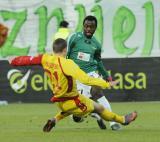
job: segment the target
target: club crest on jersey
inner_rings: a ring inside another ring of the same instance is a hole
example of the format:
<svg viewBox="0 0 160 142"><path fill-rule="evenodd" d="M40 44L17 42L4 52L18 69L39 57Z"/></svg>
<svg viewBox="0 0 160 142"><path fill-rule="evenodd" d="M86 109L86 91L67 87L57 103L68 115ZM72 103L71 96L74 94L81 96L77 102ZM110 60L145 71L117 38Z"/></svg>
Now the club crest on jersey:
<svg viewBox="0 0 160 142"><path fill-rule="evenodd" d="M90 62L90 54L81 52L78 52L78 54L77 59L88 62L89 60Z"/></svg>

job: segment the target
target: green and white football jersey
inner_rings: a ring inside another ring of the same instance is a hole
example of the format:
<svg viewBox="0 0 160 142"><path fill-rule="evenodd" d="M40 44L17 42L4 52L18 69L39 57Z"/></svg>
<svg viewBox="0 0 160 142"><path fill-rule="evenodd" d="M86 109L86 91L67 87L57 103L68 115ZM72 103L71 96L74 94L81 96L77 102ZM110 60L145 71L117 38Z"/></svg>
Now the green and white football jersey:
<svg viewBox="0 0 160 142"><path fill-rule="evenodd" d="M79 32L75 33L68 38L67 56L67 58L72 59L81 69L87 73L94 71L98 71L104 78L107 78L109 76L107 71L105 69L101 60L101 46L99 42L94 38L94 36L90 39L86 37L83 33L84 32Z"/></svg>

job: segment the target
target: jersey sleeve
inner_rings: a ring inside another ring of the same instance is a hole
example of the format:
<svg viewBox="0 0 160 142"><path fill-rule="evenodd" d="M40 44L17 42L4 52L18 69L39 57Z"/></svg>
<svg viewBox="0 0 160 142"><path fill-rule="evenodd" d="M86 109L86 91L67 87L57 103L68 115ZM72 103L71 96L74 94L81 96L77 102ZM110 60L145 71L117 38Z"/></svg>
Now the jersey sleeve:
<svg viewBox="0 0 160 142"><path fill-rule="evenodd" d="M76 37L76 33L74 33L68 37L67 42L67 54L66 58L69 58L71 50L71 48L73 48L75 44Z"/></svg>
<svg viewBox="0 0 160 142"><path fill-rule="evenodd" d="M103 76L104 79L106 79L110 76L108 72L105 68L102 61L101 56L101 47L99 47L95 53L94 58L97 62L97 67L99 68L97 68L99 73ZM100 46L99 44L98 46Z"/></svg>
<svg viewBox="0 0 160 142"><path fill-rule="evenodd" d="M80 81L82 83L87 85L91 85L94 86L92 85L98 86L104 89L107 88L111 87L110 86L110 84L102 79L98 78L94 78L89 76L76 65L72 60L68 60L67 63L64 64L63 69L65 74L71 76L76 79Z"/></svg>
<svg viewBox="0 0 160 142"><path fill-rule="evenodd" d="M11 61L11 65L17 66L21 66L34 65L41 65L42 56L44 55L39 55L37 56L33 57L35 56L20 56L15 58Z"/></svg>

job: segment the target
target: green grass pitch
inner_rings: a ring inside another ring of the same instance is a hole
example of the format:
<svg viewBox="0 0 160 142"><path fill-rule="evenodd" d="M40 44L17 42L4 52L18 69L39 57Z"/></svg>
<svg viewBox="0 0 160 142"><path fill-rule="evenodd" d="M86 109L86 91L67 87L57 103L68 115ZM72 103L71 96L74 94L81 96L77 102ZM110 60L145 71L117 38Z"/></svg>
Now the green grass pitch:
<svg viewBox="0 0 160 142"><path fill-rule="evenodd" d="M125 114L131 111L136 110L138 111L138 116L137 120L128 126L124 126L121 131L112 131L109 127L107 122L108 130L100 130L97 125L95 120L89 117L82 123L74 123L69 117L63 120L56 125L56 128L49 133L43 133L42 128L48 118L51 118L58 110L56 105L52 104L10 104L7 106L0 106L0 142L160 142L160 102L133 102L129 103L112 103L112 107L115 112L121 114Z"/></svg>

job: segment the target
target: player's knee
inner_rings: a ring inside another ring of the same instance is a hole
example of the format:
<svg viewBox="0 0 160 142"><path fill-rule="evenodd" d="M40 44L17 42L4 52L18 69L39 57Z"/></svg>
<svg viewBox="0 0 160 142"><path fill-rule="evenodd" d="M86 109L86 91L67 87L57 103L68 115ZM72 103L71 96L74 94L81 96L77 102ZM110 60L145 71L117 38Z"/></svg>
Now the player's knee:
<svg viewBox="0 0 160 142"><path fill-rule="evenodd" d="M105 108L101 105L97 103L95 103L95 112L99 114L103 112Z"/></svg>
<svg viewBox="0 0 160 142"><path fill-rule="evenodd" d="M105 108L101 105L99 105L99 113L102 113L103 112Z"/></svg>
<svg viewBox="0 0 160 142"><path fill-rule="evenodd" d="M90 93L93 95L98 94L100 91L100 87L92 86Z"/></svg>
<svg viewBox="0 0 160 142"><path fill-rule="evenodd" d="M90 93L91 93L93 101L94 99L95 101L103 96L104 96L103 91L100 87L93 86L91 89Z"/></svg>

